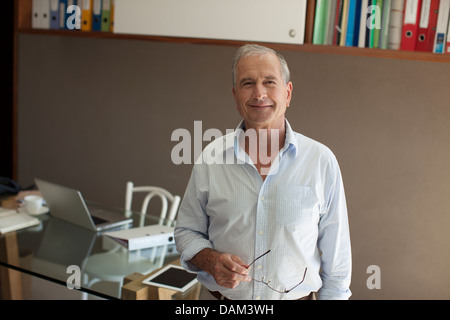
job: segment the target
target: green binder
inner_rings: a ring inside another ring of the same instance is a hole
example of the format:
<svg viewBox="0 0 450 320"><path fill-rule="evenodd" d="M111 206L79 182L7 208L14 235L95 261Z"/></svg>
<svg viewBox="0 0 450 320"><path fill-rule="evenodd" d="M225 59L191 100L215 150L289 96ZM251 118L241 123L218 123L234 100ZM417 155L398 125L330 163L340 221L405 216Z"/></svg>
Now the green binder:
<svg viewBox="0 0 450 320"><path fill-rule="evenodd" d="M329 1L327 0L317 0L316 2L316 6L314 23L313 40L313 44L324 44L325 40L325 35L328 15L328 11Z"/></svg>

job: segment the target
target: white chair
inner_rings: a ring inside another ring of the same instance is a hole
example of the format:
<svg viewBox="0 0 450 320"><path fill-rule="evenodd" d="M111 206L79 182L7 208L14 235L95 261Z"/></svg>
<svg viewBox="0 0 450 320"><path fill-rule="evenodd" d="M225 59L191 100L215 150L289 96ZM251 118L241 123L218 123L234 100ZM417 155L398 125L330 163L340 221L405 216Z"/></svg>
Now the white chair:
<svg viewBox="0 0 450 320"><path fill-rule="evenodd" d="M162 204L159 218L164 219L168 219L170 223L170 221L174 221L176 217L180 203L181 199L179 195L173 195L168 191L160 187L150 186L134 186L133 182L129 181L126 186L125 207L126 212L128 215L131 211L132 201L134 193L143 192L147 193L143 201L140 213L141 213L141 220L139 224L141 226L143 226L145 216L147 212L148 206L150 202L154 196L158 196L161 200ZM168 202L171 203L169 208Z"/></svg>
<svg viewBox="0 0 450 320"><path fill-rule="evenodd" d="M160 251L155 248L147 256L141 257L138 251L132 254L132 259L130 259L130 252L119 244L110 239L104 238L104 245L107 244L112 247L109 251L91 255L86 261L84 271L85 272L83 282L88 287L96 285L114 284L113 291L116 290L115 294L120 295L124 277L134 272L146 274L163 266L165 256L172 253L166 252L167 246L162 247ZM162 202L162 206L160 214L160 225L165 221L169 224L175 220L180 202L180 197L172 194L163 188L151 186L143 186L135 187L133 182L127 182L126 186L125 207L125 216L131 216L132 212L131 207L134 192L146 192L141 209L141 218L138 226L144 226L145 218L150 201L156 196L160 198Z"/></svg>

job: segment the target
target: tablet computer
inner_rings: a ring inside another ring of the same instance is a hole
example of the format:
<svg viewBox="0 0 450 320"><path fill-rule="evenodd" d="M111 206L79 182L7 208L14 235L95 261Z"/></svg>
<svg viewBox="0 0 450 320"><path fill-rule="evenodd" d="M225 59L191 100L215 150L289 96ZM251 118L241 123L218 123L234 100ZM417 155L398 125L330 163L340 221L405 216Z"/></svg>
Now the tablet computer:
<svg viewBox="0 0 450 320"><path fill-rule="evenodd" d="M144 280L143 281L144 284L165 288L181 292L185 291L197 283L197 275L186 271L181 266L173 265L167 265L160 270Z"/></svg>

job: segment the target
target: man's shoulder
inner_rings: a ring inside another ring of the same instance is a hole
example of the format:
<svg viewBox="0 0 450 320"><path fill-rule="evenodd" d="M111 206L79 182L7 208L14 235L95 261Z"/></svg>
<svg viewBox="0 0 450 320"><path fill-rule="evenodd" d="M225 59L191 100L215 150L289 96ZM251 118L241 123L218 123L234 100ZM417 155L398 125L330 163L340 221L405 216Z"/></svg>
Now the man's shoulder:
<svg viewBox="0 0 450 320"><path fill-rule="evenodd" d="M298 132L293 131L293 136L297 144L298 151L303 153L308 152L312 152L324 156L328 157L335 158L335 156L333 152L327 145L312 138L304 135Z"/></svg>

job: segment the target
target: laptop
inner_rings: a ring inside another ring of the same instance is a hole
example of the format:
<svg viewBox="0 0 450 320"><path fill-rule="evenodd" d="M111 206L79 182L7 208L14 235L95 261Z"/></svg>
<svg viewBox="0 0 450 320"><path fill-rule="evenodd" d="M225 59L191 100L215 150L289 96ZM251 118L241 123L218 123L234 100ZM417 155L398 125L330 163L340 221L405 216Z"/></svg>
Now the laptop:
<svg viewBox="0 0 450 320"><path fill-rule="evenodd" d="M36 178L35 182L38 188L46 202L50 210L50 214L55 217L94 231L101 231L130 224L132 219L119 214L93 205L87 205L80 191L40 179Z"/></svg>

